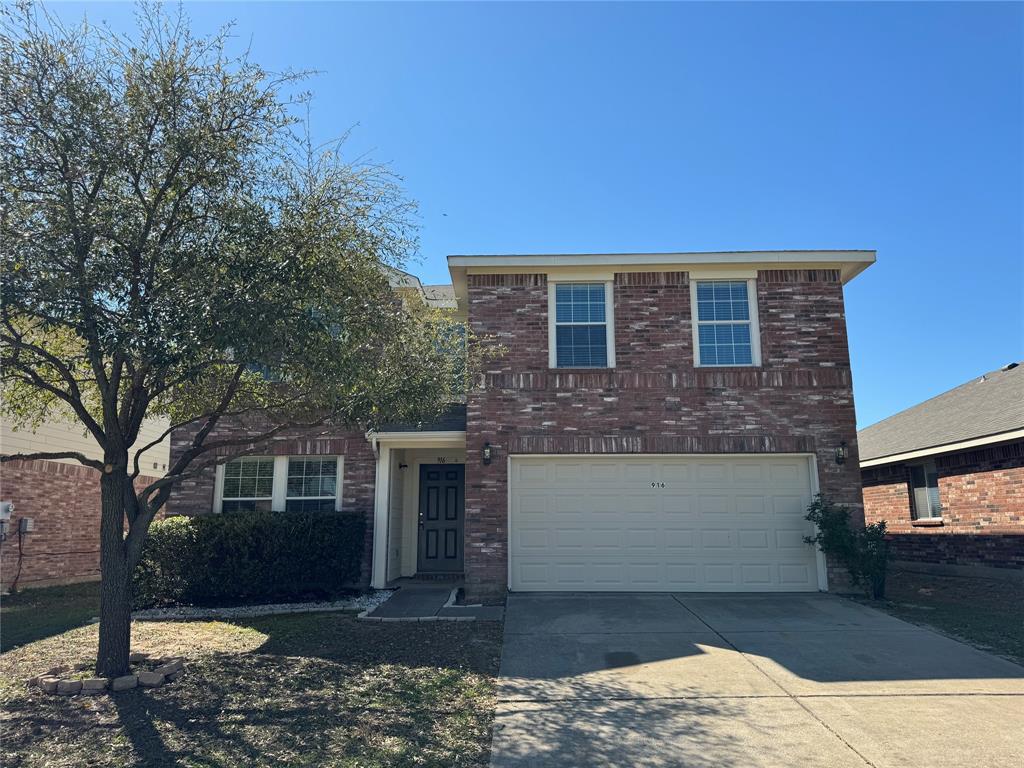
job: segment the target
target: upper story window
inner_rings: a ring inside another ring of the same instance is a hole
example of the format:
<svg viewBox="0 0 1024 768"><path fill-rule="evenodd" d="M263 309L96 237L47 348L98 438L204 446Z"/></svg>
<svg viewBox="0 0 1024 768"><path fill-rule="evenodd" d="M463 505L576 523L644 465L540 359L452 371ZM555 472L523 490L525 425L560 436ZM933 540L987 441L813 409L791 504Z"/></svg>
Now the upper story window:
<svg viewBox="0 0 1024 768"><path fill-rule="evenodd" d="M760 366L760 345L757 313L755 280L697 280L692 282L691 297L694 309L695 364L699 366Z"/></svg>
<svg viewBox="0 0 1024 768"><path fill-rule="evenodd" d="M917 520L923 519L938 518L942 517L942 510L941 499L938 486L938 475L934 461L929 461L924 463L909 466L912 494L912 519Z"/></svg>
<svg viewBox="0 0 1024 768"><path fill-rule="evenodd" d="M611 283L600 282L586 283L556 283L549 283L549 344L550 348L549 361L552 368L599 368L614 367L614 354Z"/></svg>
<svg viewBox="0 0 1024 768"><path fill-rule="evenodd" d="M246 457L233 460L217 468L214 512L286 511L291 512L331 511L340 509L339 500L343 474L343 458L338 456L277 456L273 457Z"/></svg>

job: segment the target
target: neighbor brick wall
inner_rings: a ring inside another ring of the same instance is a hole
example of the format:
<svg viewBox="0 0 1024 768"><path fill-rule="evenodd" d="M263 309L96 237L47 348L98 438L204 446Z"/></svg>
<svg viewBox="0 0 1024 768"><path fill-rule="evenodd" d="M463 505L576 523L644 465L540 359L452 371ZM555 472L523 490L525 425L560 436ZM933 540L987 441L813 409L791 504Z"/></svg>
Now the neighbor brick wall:
<svg viewBox="0 0 1024 768"><path fill-rule="evenodd" d="M861 513L860 476L857 459L855 420L842 288L839 273L833 270L777 270L760 272L757 281L763 364L760 368L694 368L689 283L687 272L618 273L614 283L616 370L549 370L548 363L547 283L545 274L468 276L469 322L474 335L499 341L508 351L490 362L467 399L467 455L478 456L484 442L491 442L496 457L489 467L469 460L466 470L466 589L471 598L497 598L507 589L507 455L519 453L731 453L816 452L821 491ZM843 467L834 463L834 449L842 441L849 443L851 457Z"/></svg>
<svg viewBox="0 0 1024 768"><path fill-rule="evenodd" d="M892 536L892 548L896 559L936 563L974 564L999 567L1024 568L1024 441L935 456L940 498L943 508L941 527L916 525L912 522L909 470L905 463L866 468L862 474L866 518L868 522L885 521Z"/></svg>
<svg viewBox="0 0 1024 768"><path fill-rule="evenodd" d="M362 584L369 584L372 552L372 537L376 459L363 431L333 429L317 435L282 432L254 455L339 455L344 456L342 495L342 510L363 515L367 521L361 579ZM167 506L167 515L189 515L212 514L215 488L215 469L211 467L194 476L184 480L174 488ZM234 420L220 425L209 437L209 441L244 438L258 435L266 430L266 425L256 420ZM195 436L195 427L174 431L171 440L171 465ZM224 455L249 449L251 445L243 443L224 448L220 453Z"/></svg>
<svg viewBox="0 0 1024 768"><path fill-rule="evenodd" d="M94 469L77 464L40 460L36 461L11 461L0 466L0 499L14 502L15 508L8 540L2 544L0 555L0 583L7 589L17 576L19 587L39 586L99 578L100 490L100 474ZM18 573L19 545L18 522L21 517L34 518L35 530L24 536L20 577ZM157 478L142 476L136 481L139 486L147 485Z"/></svg>

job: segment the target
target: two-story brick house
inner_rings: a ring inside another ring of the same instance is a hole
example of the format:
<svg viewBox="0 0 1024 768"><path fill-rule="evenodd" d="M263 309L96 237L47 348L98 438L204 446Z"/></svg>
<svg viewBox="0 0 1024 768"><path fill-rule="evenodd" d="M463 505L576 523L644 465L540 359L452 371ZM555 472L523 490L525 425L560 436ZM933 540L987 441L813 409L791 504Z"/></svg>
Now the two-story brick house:
<svg viewBox="0 0 1024 768"><path fill-rule="evenodd" d="M843 285L875 261L872 251L773 251L721 253L477 256L449 256L457 312L478 336L497 340L504 348L468 391L465 408L455 407L440 423L277 441L266 457L246 457L186 483L172 498L171 512L190 514L260 507L284 510L319 505L363 513L369 519L367 580L379 587L400 576L434 573L462 574L469 598L498 599L507 591L787 591L828 589L831 573L820 553L806 543L805 507L818 490L862 513ZM426 286L425 295L447 297L443 289Z"/></svg>

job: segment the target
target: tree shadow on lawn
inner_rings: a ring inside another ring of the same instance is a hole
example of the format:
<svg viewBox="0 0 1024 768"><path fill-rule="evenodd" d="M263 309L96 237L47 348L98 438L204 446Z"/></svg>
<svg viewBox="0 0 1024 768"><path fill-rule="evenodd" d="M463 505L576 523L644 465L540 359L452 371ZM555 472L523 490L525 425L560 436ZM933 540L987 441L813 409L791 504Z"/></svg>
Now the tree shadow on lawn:
<svg viewBox="0 0 1024 768"><path fill-rule="evenodd" d="M3 751L13 764L114 766L245 765L478 766L487 765L501 625L438 622L432 625L367 623L339 613L259 618L244 622L267 638L254 652L198 655L178 681L158 689L137 689L112 696L56 698L32 690L8 703Z"/></svg>
<svg viewBox="0 0 1024 768"><path fill-rule="evenodd" d="M57 635L70 629L84 625L99 612L99 581L62 586L24 589L14 594L4 596L0 602L0 652L5 652L22 645Z"/></svg>

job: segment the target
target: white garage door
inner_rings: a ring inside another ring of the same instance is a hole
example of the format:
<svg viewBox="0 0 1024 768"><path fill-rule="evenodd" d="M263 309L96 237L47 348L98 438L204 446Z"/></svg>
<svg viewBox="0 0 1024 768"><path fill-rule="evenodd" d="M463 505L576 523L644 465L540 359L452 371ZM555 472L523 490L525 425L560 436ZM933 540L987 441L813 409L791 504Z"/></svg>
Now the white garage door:
<svg viewBox="0 0 1024 768"><path fill-rule="evenodd" d="M657 456L607 457L588 455L568 457L513 457L511 462L510 559L512 591L813 591L819 588L815 550L802 540L813 528L804 518L811 494L808 457L796 456L719 457L709 456Z"/></svg>

